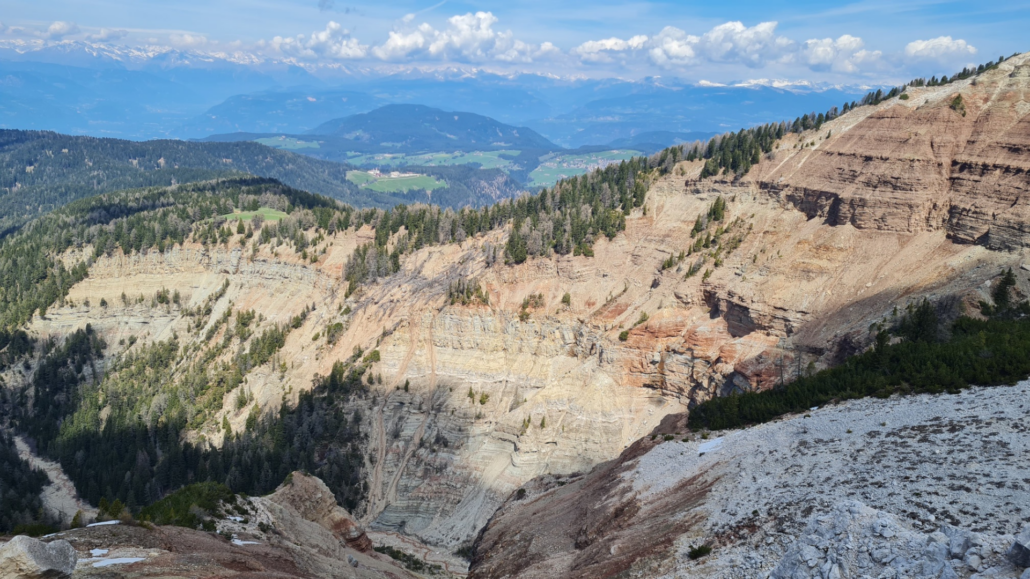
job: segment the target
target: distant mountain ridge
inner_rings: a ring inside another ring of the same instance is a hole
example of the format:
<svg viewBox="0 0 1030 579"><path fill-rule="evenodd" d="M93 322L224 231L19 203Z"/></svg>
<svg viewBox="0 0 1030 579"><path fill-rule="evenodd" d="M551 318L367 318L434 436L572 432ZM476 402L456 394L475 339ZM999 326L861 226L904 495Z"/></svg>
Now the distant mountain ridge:
<svg viewBox="0 0 1030 579"><path fill-rule="evenodd" d="M460 108L513 126L528 127L553 143L570 148L598 145L650 131L694 132L735 130L774 118L793 118L799 110L823 110L866 93L868 87L766 87L756 81L732 86L695 85L674 79L555 79L528 74L507 76L476 69L429 71L412 70L380 76L367 71L319 71L320 76L288 63L243 64L191 51L127 52L90 43L67 43L22 53L0 42L0 128L34 130L133 139L175 138L198 139L230 132L300 134L332 119L368 112L388 104L419 104L446 110Z"/></svg>
<svg viewBox="0 0 1030 579"><path fill-rule="evenodd" d="M492 150L507 149L531 149L552 150L561 148L532 129L508 125L485 116L467 112L451 112L422 105L395 104L381 107L370 112L327 121L306 133L310 135L330 136L348 144L353 150L363 152L411 152Z"/></svg>

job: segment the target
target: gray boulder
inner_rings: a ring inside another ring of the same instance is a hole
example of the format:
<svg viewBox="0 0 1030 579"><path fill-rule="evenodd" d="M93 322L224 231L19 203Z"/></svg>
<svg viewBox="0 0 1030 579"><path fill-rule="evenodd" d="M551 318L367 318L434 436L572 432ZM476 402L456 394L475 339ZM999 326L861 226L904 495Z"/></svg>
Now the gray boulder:
<svg viewBox="0 0 1030 579"><path fill-rule="evenodd" d="M1014 542L1006 554L1010 561L1016 566L1025 568L1030 567L1030 524L1025 524L1022 529L1016 536Z"/></svg>
<svg viewBox="0 0 1030 579"><path fill-rule="evenodd" d="M48 543L26 536L17 536L0 548L0 579L57 579L70 577L75 568L77 561L76 551L67 541L59 540Z"/></svg>

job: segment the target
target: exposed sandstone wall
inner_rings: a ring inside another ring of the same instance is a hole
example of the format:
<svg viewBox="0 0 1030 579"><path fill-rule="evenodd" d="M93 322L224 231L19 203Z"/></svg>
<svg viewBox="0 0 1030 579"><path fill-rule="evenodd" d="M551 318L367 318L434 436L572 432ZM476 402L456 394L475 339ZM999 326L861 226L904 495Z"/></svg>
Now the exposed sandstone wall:
<svg viewBox="0 0 1030 579"><path fill-rule="evenodd" d="M993 249L1012 249L1030 246L1030 172L1030 64L1023 54L978 77L940 87L908 89L909 100L893 99L876 107L864 107L826 125L819 131L783 140L780 149L749 176L760 190L779 197L808 215L832 225L851 225L861 229L906 232L943 230L958 242L983 244ZM963 107L951 107L954 98L960 95Z"/></svg>

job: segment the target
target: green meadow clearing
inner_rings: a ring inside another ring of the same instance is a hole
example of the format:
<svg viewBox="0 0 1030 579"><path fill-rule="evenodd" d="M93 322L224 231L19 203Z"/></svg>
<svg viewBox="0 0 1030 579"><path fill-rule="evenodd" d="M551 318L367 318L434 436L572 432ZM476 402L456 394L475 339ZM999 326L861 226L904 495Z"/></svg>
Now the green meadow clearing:
<svg viewBox="0 0 1030 579"><path fill-rule="evenodd" d="M364 188L374 191L388 193L403 192L420 189L430 191L441 188L446 187L446 183L430 176L422 175L393 177L385 176L377 178L365 171L349 171L347 175L348 180Z"/></svg>
<svg viewBox="0 0 1030 579"><path fill-rule="evenodd" d="M244 211L223 215L228 220L239 220L250 221L256 215L262 215L266 221L279 221L286 217L287 213L266 207L262 207L255 211Z"/></svg>
<svg viewBox="0 0 1030 579"><path fill-rule="evenodd" d="M452 153L442 152L411 155L401 153L393 154L349 154L346 162L357 165L376 165L382 167L396 167L405 165L418 166L448 166L478 163L485 169L505 169L512 165L510 160L520 153L516 150L457 152Z"/></svg>
<svg viewBox="0 0 1030 579"><path fill-rule="evenodd" d="M641 155L640 151L632 150L613 150L594 153L569 155L558 153L542 157L540 165L530 173L528 186L549 186L564 178L586 174L591 168L603 162L617 162Z"/></svg>

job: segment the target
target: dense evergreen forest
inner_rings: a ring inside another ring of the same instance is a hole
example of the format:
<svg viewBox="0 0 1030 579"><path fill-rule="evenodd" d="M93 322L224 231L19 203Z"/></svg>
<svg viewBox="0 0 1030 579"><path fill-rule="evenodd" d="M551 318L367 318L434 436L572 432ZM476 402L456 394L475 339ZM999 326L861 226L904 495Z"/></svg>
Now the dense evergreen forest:
<svg viewBox="0 0 1030 579"><path fill-rule="evenodd" d="M118 500L134 513L188 483L210 481L226 484L232 491L258 495L273 491L292 470L303 470L319 476L333 490L339 503L354 511L367 490L362 474L364 460L359 447L366 434L360 430L361 415L344 413L343 407L349 397L367 395L362 380L369 363L368 357L337 362L329 376L317 378L312 390L302 394L296 406L284 405L279 413L262 416L252 411L245 432L234 432L225 423L222 448L193 445L183 440L191 406L184 395L190 385L178 376L183 369L180 347L175 341L151 345L117 365L97 384L69 379L59 382L60 392L52 388L46 394L66 397L73 401L71 411L58 426L40 413L16 412L16 423L37 439L44 454L59 461L83 498L94 504ZM76 360L63 349L46 358L49 365L66 369L69 376ZM113 412L100 424L98 398L102 395L113 401Z"/></svg>
<svg viewBox="0 0 1030 579"><path fill-rule="evenodd" d="M12 437L0 430L0 533L31 525L45 524L48 518L44 512L40 492L50 480L44 472L32 469L28 463L19 457Z"/></svg>
<svg viewBox="0 0 1030 579"><path fill-rule="evenodd" d="M207 143L166 140L138 142L63 135L50 132L0 130L0 234L5 234L32 218L77 199L119 190L202 181L219 177L249 175L275 179L287 185L364 207L387 207L412 201L409 195L380 193L360 188L346 178L350 165L321 160L271 148L254 142Z"/></svg>

